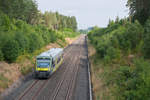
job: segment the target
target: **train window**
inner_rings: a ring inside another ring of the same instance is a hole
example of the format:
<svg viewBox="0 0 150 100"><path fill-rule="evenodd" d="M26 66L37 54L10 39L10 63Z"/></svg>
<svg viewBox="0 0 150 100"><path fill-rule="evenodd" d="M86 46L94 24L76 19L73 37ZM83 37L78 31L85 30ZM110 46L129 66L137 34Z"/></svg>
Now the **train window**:
<svg viewBox="0 0 150 100"><path fill-rule="evenodd" d="M37 58L37 60L50 60L50 58Z"/></svg>

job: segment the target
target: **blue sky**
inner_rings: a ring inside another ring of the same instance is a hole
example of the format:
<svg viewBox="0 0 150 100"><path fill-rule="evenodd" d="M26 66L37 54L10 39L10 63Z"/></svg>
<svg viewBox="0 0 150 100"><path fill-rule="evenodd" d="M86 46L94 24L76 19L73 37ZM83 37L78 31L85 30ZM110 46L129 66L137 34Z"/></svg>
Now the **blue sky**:
<svg viewBox="0 0 150 100"><path fill-rule="evenodd" d="M62 14L69 16L76 16L76 17L78 24L78 28L81 29L85 29L89 27L94 26L96 25L100 27L104 27L107 26L109 18L110 19L115 19L117 15L118 16L121 18L127 17L128 15L128 9L126 6L127 0L37 0L37 1L39 8L42 12L46 11L50 11L55 12L57 11Z"/></svg>

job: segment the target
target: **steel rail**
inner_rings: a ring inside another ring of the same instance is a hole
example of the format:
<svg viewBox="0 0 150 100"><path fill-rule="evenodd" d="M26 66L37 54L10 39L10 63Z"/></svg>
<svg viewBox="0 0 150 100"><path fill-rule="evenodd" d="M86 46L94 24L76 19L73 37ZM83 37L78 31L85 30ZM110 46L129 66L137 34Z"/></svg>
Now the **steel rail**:
<svg viewBox="0 0 150 100"><path fill-rule="evenodd" d="M41 86L32 98L32 100L35 100L38 95L39 95L42 90L46 85L47 82L51 80L51 78L49 78L46 82L42 83L44 84L42 85ZM68 55L68 58L71 54L70 52L67 56L67 53L72 51L73 47L68 49L70 50L64 55L66 57L64 57L65 59ZM69 65L68 63L67 65ZM58 70L58 69L57 68L57 70ZM63 72L63 74L64 74L64 73Z"/></svg>
<svg viewBox="0 0 150 100"><path fill-rule="evenodd" d="M70 81L69 85L70 85L68 88L67 95L66 96L66 100L70 100L71 96L72 98L73 89L75 86L76 81L77 77L79 70L78 72L79 68L79 67L78 63L79 65L81 61L79 59L77 65L78 65L76 69L74 70L77 70L73 72L75 72L75 76L74 74L73 77ZM80 46L80 51L78 59L79 58L81 57L81 52L82 46ZM71 91L72 91L72 92L71 93Z"/></svg>
<svg viewBox="0 0 150 100"><path fill-rule="evenodd" d="M72 77L70 80L69 85L67 90L66 100L69 100L67 98L71 96L69 96L70 94L70 92L72 88L72 84L71 86L72 83L75 85L75 78L77 77L78 68L79 66L76 68L74 68L76 64L78 64L75 62L79 62L81 61L77 59L80 58L81 53L81 49L79 54L78 52L79 56L77 57L75 57L77 58L72 61L74 61L74 65L71 67L75 69L72 70L71 74L72 72L76 72L75 73L76 75L73 75L74 73L72 74ZM55 90L54 95L52 100L55 100L56 99L58 94L60 91L60 89L62 85L65 80L65 75L64 77L58 85L56 89ZM83 46L80 46L80 50L82 47ZM81 41L81 40L80 39L80 41ZM77 71L75 71L75 70L76 70ZM66 70L66 72L67 72L67 71ZM73 82L74 82L74 83L73 83Z"/></svg>
<svg viewBox="0 0 150 100"><path fill-rule="evenodd" d="M24 96L25 97L28 93L39 81L40 80L36 80L30 85L31 86L27 88L24 93L20 96L18 100L22 100ZM47 80L41 85L36 94L38 94L42 89L44 85L45 87L45 85L49 79ZM65 53L64 58L67 58L65 57L70 56L70 51L71 53L72 48L69 48L69 51ZM35 96L31 99L33 100L35 97L36 96L38 95L33 95ZM72 44L71 43L71 45L72 45Z"/></svg>

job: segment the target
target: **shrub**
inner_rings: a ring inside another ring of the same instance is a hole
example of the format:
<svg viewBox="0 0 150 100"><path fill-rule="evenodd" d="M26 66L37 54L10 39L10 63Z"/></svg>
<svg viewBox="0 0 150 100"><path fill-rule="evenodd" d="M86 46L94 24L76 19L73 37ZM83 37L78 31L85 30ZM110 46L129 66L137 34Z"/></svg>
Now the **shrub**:
<svg viewBox="0 0 150 100"><path fill-rule="evenodd" d="M115 59L119 59L120 57L120 50L113 47L109 47L106 51L106 55L110 57L111 60Z"/></svg>
<svg viewBox="0 0 150 100"><path fill-rule="evenodd" d="M0 26L1 26L0 30L5 31L7 31L11 29L11 21L7 15L3 14L1 15L0 16Z"/></svg>
<svg viewBox="0 0 150 100"><path fill-rule="evenodd" d="M104 58L106 54L106 51L108 47L106 43L102 42L98 42L98 46L97 44L96 49L98 53L100 56L100 57Z"/></svg>
<svg viewBox="0 0 150 100"><path fill-rule="evenodd" d="M143 50L142 50L144 55L146 58L150 58L150 18L146 23L145 27L145 31L144 38Z"/></svg>
<svg viewBox="0 0 150 100"><path fill-rule="evenodd" d="M18 42L13 39L12 39L8 41L7 41L3 48L2 47L2 51L4 55L5 60L9 61L7 62L12 62L16 60L16 59L19 55L20 51L19 50L19 46Z"/></svg>
<svg viewBox="0 0 150 100"><path fill-rule="evenodd" d="M132 67L126 66L122 66L114 71L115 77L117 79L114 79L114 83L115 83L117 87L116 88L117 94L121 95L118 97L120 98L125 98L122 100L148 100L150 97L149 93L150 85L150 77L149 79L150 75L149 73L150 69L150 63L147 62L142 59L138 59L134 61L134 66Z"/></svg>
<svg viewBox="0 0 150 100"><path fill-rule="evenodd" d="M143 28L137 20L135 23L127 23L125 27L126 27L126 33L124 35L125 40L129 41L131 45L131 49L135 49L140 42L142 38L143 32L144 34L144 29Z"/></svg>
<svg viewBox="0 0 150 100"><path fill-rule="evenodd" d="M50 29L49 33L50 31L50 42L54 43L57 39L55 38L57 38L55 32L56 31L51 31Z"/></svg>
<svg viewBox="0 0 150 100"><path fill-rule="evenodd" d="M108 64L112 61L111 60L110 56L106 55L104 58L104 64Z"/></svg>
<svg viewBox="0 0 150 100"><path fill-rule="evenodd" d="M0 60L1 62L4 58L2 51L0 49Z"/></svg>
<svg viewBox="0 0 150 100"><path fill-rule="evenodd" d="M38 49L42 47L44 43L43 42L42 38L37 35L38 34L32 33L28 36L29 40L29 51L27 52L31 53Z"/></svg>
<svg viewBox="0 0 150 100"><path fill-rule="evenodd" d="M19 50L20 52L18 53L22 54L26 51L24 50L28 50L29 46L29 41L27 37L21 32L17 32L15 36L15 40L18 42L19 46Z"/></svg>

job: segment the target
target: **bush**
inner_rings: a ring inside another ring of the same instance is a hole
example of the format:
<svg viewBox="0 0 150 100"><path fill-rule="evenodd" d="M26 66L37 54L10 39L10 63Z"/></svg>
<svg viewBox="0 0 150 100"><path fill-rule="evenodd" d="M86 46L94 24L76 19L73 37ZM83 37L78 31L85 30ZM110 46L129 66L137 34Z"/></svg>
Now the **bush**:
<svg viewBox="0 0 150 100"><path fill-rule="evenodd" d="M12 62L16 60L19 55L20 51L19 50L19 46L18 42L13 39L12 39L8 41L7 41L3 48L2 47L2 51L4 55L5 60L9 61L7 62Z"/></svg>
<svg viewBox="0 0 150 100"><path fill-rule="evenodd" d="M144 55L146 58L150 58L150 19L146 22L145 29L145 33L143 37L144 37L143 50L142 50Z"/></svg>
<svg viewBox="0 0 150 100"><path fill-rule="evenodd" d="M116 59L120 59L120 50L118 49L113 48L115 47L109 47L106 52L106 55L110 57L111 60Z"/></svg>
<svg viewBox="0 0 150 100"><path fill-rule="evenodd" d="M0 49L0 60L1 62L4 58L2 51Z"/></svg>
<svg viewBox="0 0 150 100"><path fill-rule="evenodd" d="M127 23L125 27L126 27L126 33L122 36L126 39L125 40L130 42L131 48L131 49L135 49L142 39L142 36L144 32L144 29L143 28L137 20L135 23Z"/></svg>
<svg viewBox="0 0 150 100"><path fill-rule="evenodd" d="M20 55L24 53L26 49L27 51L29 47L29 41L27 37L21 32L17 32L15 36L15 40L18 42L19 46Z"/></svg>
<svg viewBox="0 0 150 100"><path fill-rule="evenodd" d="M56 31L51 31L50 29L49 33L50 31L50 42L54 43L57 39L55 32Z"/></svg>
<svg viewBox="0 0 150 100"><path fill-rule="evenodd" d="M31 33L28 38L29 38L29 51L27 52L32 53L36 50L42 47L44 43L41 37L34 33Z"/></svg>
<svg viewBox="0 0 150 100"><path fill-rule="evenodd" d="M106 43L102 42L98 42L98 45L96 47L97 53L101 56L99 57L104 58L106 54L106 49L107 51L108 45Z"/></svg>
<svg viewBox="0 0 150 100"><path fill-rule="evenodd" d="M149 73L150 69L150 63L147 62L142 59L139 59L134 61L134 67L132 68L128 66L123 66L116 70L114 73L116 73L116 77L115 84L117 84L117 88L116 88L119 95L120 93L120 97L124 98L124 100L148 100L150 97L149 93L150 87L150 77L149 79L150 75Z"/></svg>

